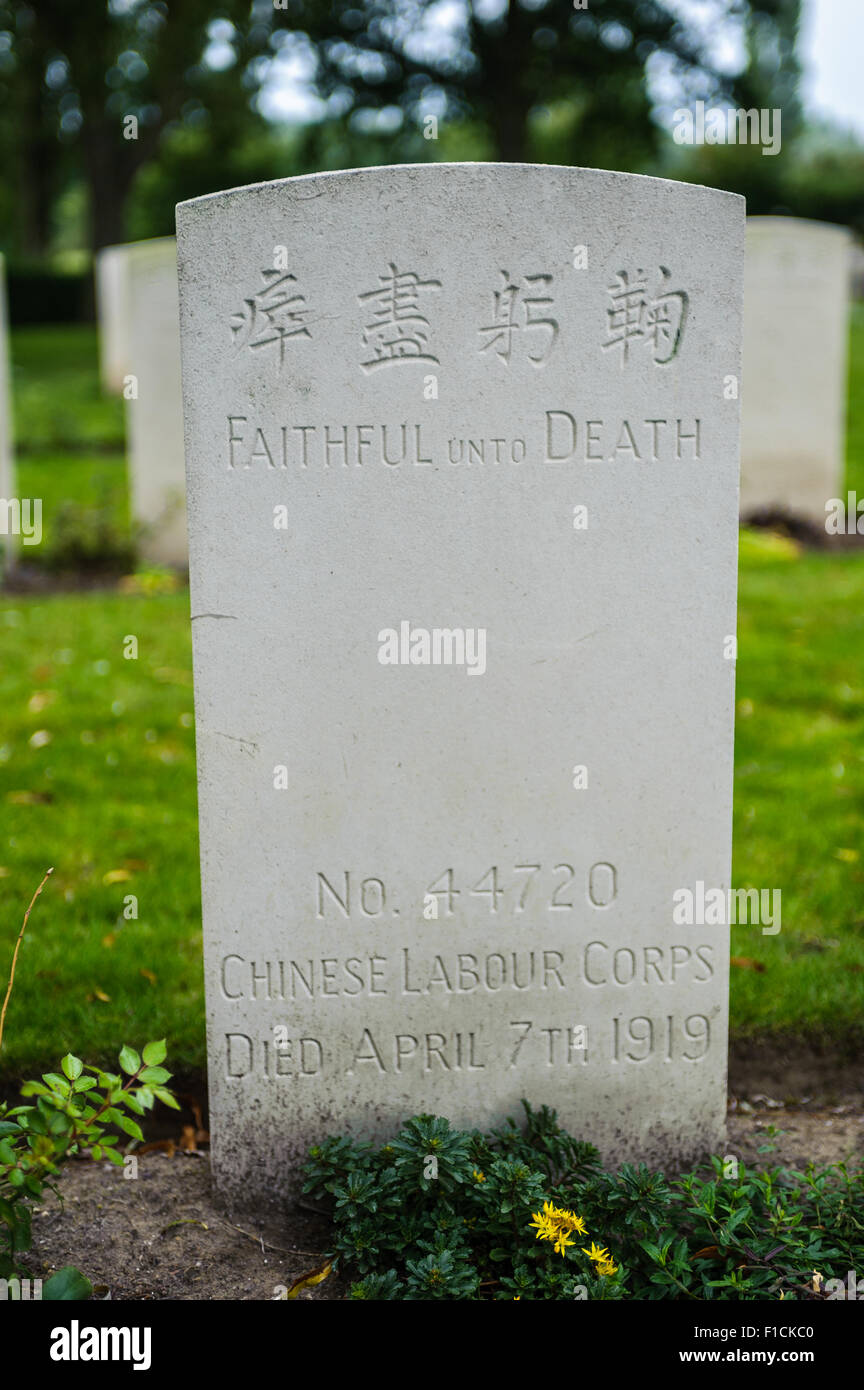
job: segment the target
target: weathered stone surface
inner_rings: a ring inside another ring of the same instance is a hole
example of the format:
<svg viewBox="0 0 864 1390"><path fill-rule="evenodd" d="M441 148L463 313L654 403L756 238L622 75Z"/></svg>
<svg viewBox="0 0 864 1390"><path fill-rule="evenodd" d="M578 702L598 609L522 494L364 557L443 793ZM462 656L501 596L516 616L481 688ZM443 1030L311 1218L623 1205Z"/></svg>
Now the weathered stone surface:
<svg viewBox="0 0 864 1390"><path fill-rule="evenodd" d="M824 526L828 499L845 496L845 416L850 280L850 234L843 228L791 218L758 217L747 220L744 304L741 494L741 515L746 518L761 509L781 509Z"/></svg>
<svg viewBox="0 0 864 1390"><path fill-rule="evenodd" d="M743 200L714 190L601 171L536 166L442 165L358 170L254 186L180 205L178 217L211 1110L217 1182L238 1202L282 1196L307 1144L334 1130L382 1136L418 1110L477 1126L517 1113L520 1097L556 1106L566 1123L612 1159L683 1160L723 1142L726 1062L728 929L673 923L673 893L700 883L727 889L730 869L739 406L727 387L739 375Z"/></svg>

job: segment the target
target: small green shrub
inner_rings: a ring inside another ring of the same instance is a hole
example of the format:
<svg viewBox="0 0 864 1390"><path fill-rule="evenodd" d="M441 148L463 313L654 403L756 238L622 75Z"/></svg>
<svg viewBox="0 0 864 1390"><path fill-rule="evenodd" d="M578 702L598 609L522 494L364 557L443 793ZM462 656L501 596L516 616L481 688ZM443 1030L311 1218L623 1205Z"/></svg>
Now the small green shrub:
<svg viewBox="0 0 864 1390"><path fill-rule="evenodd" d="M36 1103L9 1108L8 1102L0 1102L0 1279L6 1280L14 1298L21 1296L18 1257L31 1246L31 1203L40 1200L47 1188L60 1196L55 1183L63 1164L72 1156L87 1154L123 1167L119 1130L135 1142L143 1141L143 1133L133 1115L143 1116L159 1100L175 1109L181 1108L166 1084L172 1076L162 1065L167 1051L165 1039L147 1043L141 1054L125 1044L119 1054L120 1073L114 1074L86 1064L70 1053L61 1060L61 1072L43 1074L41 1081L30 1081L21 1086L22 1097ZM47 1280L40 1291L43 1300L66 1301L87 1298L93 1290L87 1278L72 1266L64 1266ZM14 982L19 952L32 910L54 870L49 867L31 898L15 943L8 982L0 1010L0 1048Z"/></svg>
<svg viewBox="0 0 864 1390"><path fill-rule="evenodd" d="M22 1097L36 1099L34 1104L9 1108L7 1103L0 1104L0 1278L18 1274L16 1258L31 1245L31 1203L41 1199L46 1188L57 1192L55 1181L63 1164L72 1156L88 1150L94 1159L105 1159L122 1167L124 1158L118 1147L123 1133L139 1143L144 1137L134 1115L143 1116L158 1099L177 1110L180 1106L166 1085L171 1074L160 1065L167 1055L165 1041L148 1042L141 1055L127 1045L119 1053L120 1075L87 1065L70 1053L61 1060L62 1073L48 1073L22 1086ZM56 1291L68 1287L70 1266L43 1285L42 1298L82 1297Z"/></svg>
<svg viewBox="0 0 864 1390"><path fill-rule="evenodd" d="M447 1120L421 1114L408 1122L393 1141L380 1148L335 1136L310 1150L303 1190L328 1204L333 1216L333 1266L353 1280L349 1298L370 1300L599 1299L755 1300L828 1297L823 1281L846 1278L848 1269L864 1270L864 1172L849 1173L844 1165L803 1172L781 1168L753 1171L740 1164L732 1178L719 1158L674 1181L644 1165L624 1165L616 1172L603 1171L595 1148L568 1135L547 1106L535 1111L524 1100L525 1124L521 1130L513 1120L490 1134L452 1130Z"/></svg>

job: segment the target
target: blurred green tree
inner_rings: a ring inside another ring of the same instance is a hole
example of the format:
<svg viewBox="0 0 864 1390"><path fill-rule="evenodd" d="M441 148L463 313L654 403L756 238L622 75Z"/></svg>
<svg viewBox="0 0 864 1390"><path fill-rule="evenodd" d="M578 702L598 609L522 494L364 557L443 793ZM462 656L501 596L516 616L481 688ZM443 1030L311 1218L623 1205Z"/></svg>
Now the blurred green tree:
<svg viewBox="0 0 864 1390"><path fill-rule="evenodd" d="M801 0L714 0L709 24L688 20L671 0L465 0L458 6L445 6L433 0L285 0L276 7L276 41L299 30L309 37L317 56L315 91L357 128L375 130L385 118L410 144L429 114L451 122L471 117L483 133L492 158L513 161L551 156L565 162L643 169L659 151L664 134L653 119L652 79L660 79L683 100L728 98L736 105L793 103L799 75L794 54ZM744 59L739 73L727 72L717 63L717 37L735 33Z"/></svg>
<svg viewBox="0 0 864 1390"><path fill-rule="evenodd" d="M802 0L707 0L693 13L673 0L0 0L0 159L10 174L0 192L0 238L11 250L41 254L57 242L55 221L70 208L86 203L89 248L171 229L174 201L235 183L345 165L441 158L528 159L660 172L668 166L670 109L697 100L783 109L784 159L747 159L743 151L689 151L690 176L713 182L718 171L771 206L784 204L786 151L801 123L796 45ZM290 70L304 88L291 133L280 132L280 91ZM806 194L810 208L818 202L818 175ZM688 177L682 150L676 172ZM86 200L69 196L83 184Z"/></svg>
<svg viewBox="0 0 864 1390"><path fill-rule="evenodd" d="M219 0L218 8L206 0L63 0L0 0L0 149L9 154L22 214L18 221L18 249L44 251L50 231L50 204L58 192L64 167L77 169L89 192L89 245L93 250L124 239L126 200L139 169L157 155L163 133L180 125L209 126L213 145L225 148L255 125L267 128L249 102L256 83L250 67L268 43L273 8L269 0Z"/></svg>

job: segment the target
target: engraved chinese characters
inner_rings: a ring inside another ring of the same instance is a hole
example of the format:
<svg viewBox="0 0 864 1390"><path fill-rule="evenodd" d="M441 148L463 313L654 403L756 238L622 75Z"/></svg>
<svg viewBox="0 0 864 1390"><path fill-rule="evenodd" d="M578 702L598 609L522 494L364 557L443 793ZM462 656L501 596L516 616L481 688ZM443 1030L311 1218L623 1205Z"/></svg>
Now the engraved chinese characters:
<svg viewBox="0 0 864 1390"><path fill-rule="evenodd" d="M516 335L524 336L527 330L546 331L546 340L540 351L528 351L529 360L537 366L542 365L550 353L558 334L558 324L554 318L543 316L554 303L551 294L542 292L551 288L553 276L540 274L525 277L523 284L511 283L508 271L501 271L501 288L494 293L494 311L492 323L479 331L484 340L481 351L492 349L504 363L510 360Z"/></svg>
<svg viewBox="0 0 864 1390"><path fill-rule="evenodd" d="M415 271L399 271L391 261L376 288L357 295L358 302L370 305L369 321L362 330L362 368L366 373L382 366L419 362L437 366L440 360L430 348L431 320L419 309L422 294L443 289L440 280L421 281ZM666 365L676 356L682 339L689 300L687 293L665 289L670 272L660 266L660 285L654 297L649 296L643 271L632 277L622 270L608 292L611 303L606 309L607 335L601 349L620 348L621 362L626 364L632 345L645 341L656 364ZM545 365L559 334L558 321L550 315L554 304L551 274L529 274L514 283L506 270L501 270L499 288L492 292L493 307L489 322L478 329L480 353L490 351L504 363L510 362L517 339L526 340L526 359L536 366ZM244 300L243 308L231 316L231 329L239 347L259 348L278 344L278 361L284 366L286 344L291 338L311 337L305 296L297 291L296 276L267 268L261 270L262 289Z"/></svg>
<svg viewBox="0 0 864 1390"><path fill-rule="evenodd" d="M238 346L256 349L278 345L278 359L280 366L284 365L286 344L292 338L311 337L306 321L308 314L305 297L297 291L296 276L267 268L261 271L262 287L244 300L242 309L232 316L231 324Z"/></svg>
<svg viewBox="0 0 864 1390"><path fill-rule="evenodd" d="M362 331L363 348L369 351L369 359L361 363L364 371L370 371L378 367L413 361L437 364L439 360L428 348L429 321L420 310L421 294L441 289L441 283L435 280L421 281L414 271L400 272L391 262L386 273L379 277L379 287L358 295L359 302L369 304L371 322Z"/></svg>
<svg viewBox="0 0 864 1390"><path fill-rule="evenodd" d="M729 884L733 670L723 642L734 631L738 404L723 399L723 379L739 371L742 202L724 193L617 174L526 166L463 165L373 169L291 180L197 200L178 209L211 1110L217 1183L239 1200L267 1201L290 1191L306 1145L336 1129L381 1136L419 1110L472 1126L501 1121L526 1096L551 1105L609 1158L684 1158L720 1141L723 1128L728 942L722 928L675 926L672 894L697 880Z"/></svg>

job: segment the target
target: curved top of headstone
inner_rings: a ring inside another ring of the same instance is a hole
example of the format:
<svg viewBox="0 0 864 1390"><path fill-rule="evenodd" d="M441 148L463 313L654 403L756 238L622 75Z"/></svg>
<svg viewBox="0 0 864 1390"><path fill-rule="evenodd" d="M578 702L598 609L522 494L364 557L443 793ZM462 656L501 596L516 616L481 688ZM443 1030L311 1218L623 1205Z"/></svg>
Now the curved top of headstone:
<svg viewBox="0 0 864 1390"><path fill-rule="evenodd" d="M111 256L116 254L152 250L175 245L175 238L172 234L158 237L143 238L114 244L101 248L99 256Z"/></svg>
<svg viewBox="0 0 864 1390"><path fill-rule="evenodd" d="M793 235L803 238L819 238L847 242L851 241L851 232L847 227L834 223L790 216L766 215L748 216L747 222L748 232L760 235L782 236Z"/></svg>
<svg viewBox="0 0 864 1390"><path fill-rule="evenodd" d="M299 201L316 197L327 191L327 185L336 186L350 181L373 182L443 180L462 182L469 188L484 176L493 176L498 183L523 183L532 178L572 187L594 182L598 188L630 185L635 189L685 197L696 197L705 202L717 200L745 204L745 199L741 195L711 187L627 172L586 167L522 162L464 161L365 166L357 168L313 173L254 183L207 194L176 204L177 213L206 207L213 204L282 190L295 192Z"/></svg>

